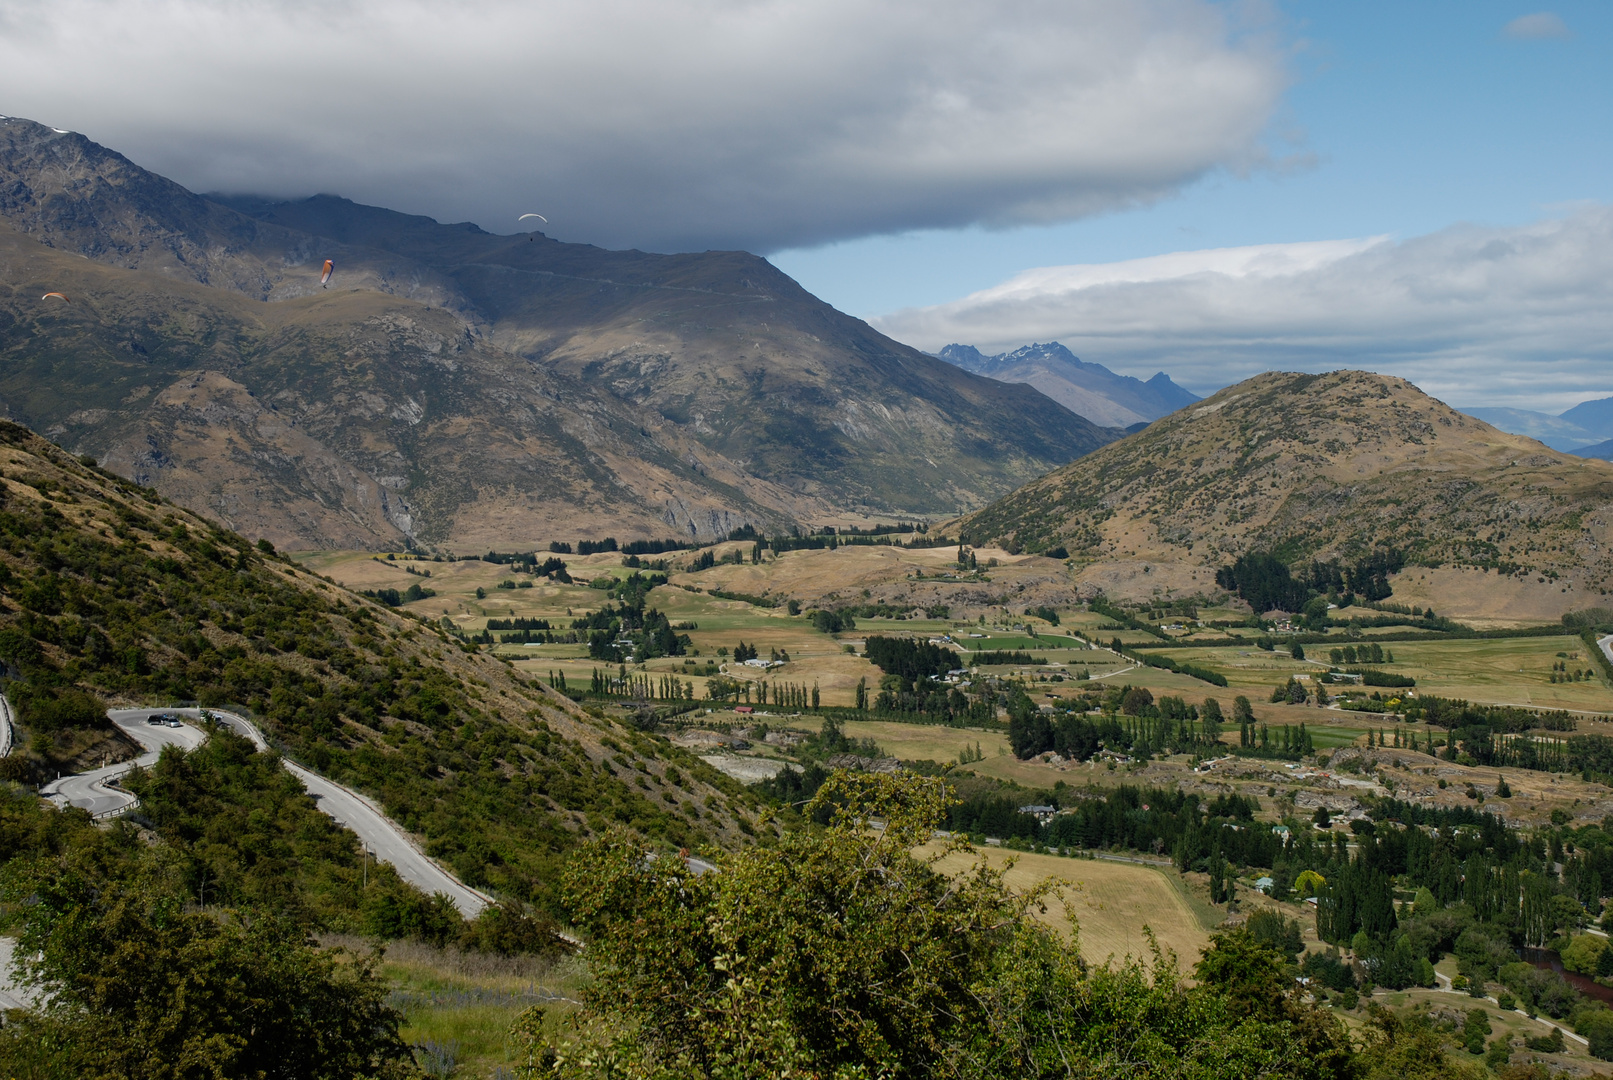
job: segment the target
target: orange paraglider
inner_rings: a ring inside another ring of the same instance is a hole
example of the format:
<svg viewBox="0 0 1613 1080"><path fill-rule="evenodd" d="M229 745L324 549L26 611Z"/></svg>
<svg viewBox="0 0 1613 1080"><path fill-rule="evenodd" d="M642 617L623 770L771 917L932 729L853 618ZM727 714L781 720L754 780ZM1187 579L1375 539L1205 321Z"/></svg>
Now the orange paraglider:
<svg viewBox="0 0 1613 1080"><path fill-rule="evenodd" d="M334 262L330 258L324 261L322 272L321 281L322 287L328 287L328 282L333 275L334 267Z"/></svg>
<svg viewBox="0 0 1613 1080"><path fill-rule="evenodd" d="M71 299L64 294L59 292L48 292L41 297L41 300L48 299L52 297L56 297L66 302L71 303Z"/></svg>

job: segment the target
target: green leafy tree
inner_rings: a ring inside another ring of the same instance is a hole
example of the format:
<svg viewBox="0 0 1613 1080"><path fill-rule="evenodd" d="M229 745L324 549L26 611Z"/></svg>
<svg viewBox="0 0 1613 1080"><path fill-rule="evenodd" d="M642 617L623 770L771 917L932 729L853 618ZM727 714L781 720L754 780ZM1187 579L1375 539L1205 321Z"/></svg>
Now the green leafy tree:
<svg viewBox="0 0 1613 1080"><path fill-rule="evenodd" d="M1358 1059L1361 1080L1481 1080L1487 1073L1480 1067L1449 1059L1447 1039L1430 1021L1425 1012L1408 1011L1399 1013L1374 1005L1371 1009L1371 1023L1364 1032L1364 1045Z"/></svg>
<svg viewBox="0 0 1613 1080"><path fill-rule="evenodd" d="M1173 956L1095 967L1033 917L1052 899L1046 888L1018 894L983 860L960 872L942 873L937 860L971 852L957 841L920 860L911 853L929 840L949 800L942 785L926 778L836 773L823 784L805 812L828 823L727 858L717 873L697 874L618 832L594 839L580 851L566 877L565 894L576 925L587 935L594 976L586 1012L568 1039L553 1044L542 1033L541 1014L529 1012L513 1029L529 1076L598 1077L980 1078L1097 1076L1342 1078L1353 1075L1353 1054L1341 1023L1298 997L1280 956L1242 930L1215 938L1192 988L1179 982Z"/></svg>
<svg viewBox="0 0 1613 1080"><path fill-rule="evenodd" d="M7 899L28 898L17 910L19 975L47 1004L0 1030L0 1067L26 1064L35 1075L170 1080L216 1077L280 1077L310 1080L407 1076L413 1059L397 1032L401 1017L386 1004L386 990L367 960L320 949L295 927L275 918L187 911L162 848L139 854L108 878L109 851L83 849L12 872Z"/></svg>

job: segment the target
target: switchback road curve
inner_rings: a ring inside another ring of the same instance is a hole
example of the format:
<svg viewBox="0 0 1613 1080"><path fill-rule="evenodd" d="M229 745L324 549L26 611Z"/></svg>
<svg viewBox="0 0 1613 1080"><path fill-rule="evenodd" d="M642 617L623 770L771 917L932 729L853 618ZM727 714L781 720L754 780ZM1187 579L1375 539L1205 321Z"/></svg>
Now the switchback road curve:
<svg viewBox="0 0 1613 1080"><path fill-rule="evenodd" d="M162 710L141 709L137 710L109 710L108 715L116 726L146 751L134 760L60 778L41 786L40 794L61 806L72 805L86 810L95 818L111 816L131 808L139 802L133 794L110 786L111 782L138 768L149 768L155 764L165 746L176 745L187 752L205 741L206 733L190 726L169 727L150 724L147 718Z"/></svg>
<svg viewBox="0 0 1613 1080"><path fill-rule="evenodd" d="M358 837L373 858L392 865L403 878L429 895L440 893L449 897L465 918L473 918L493 902L489 896L467 886L424 854L404 831L366 797L283 758L281 763L301 781L320 809ZM205 742L206 732L188 723L176 728L149 723L149 717L159 714L175 715L201 724L200 709L114 709L107 713L115 725L148 751L135 760L59 779L41 787L41 794L60 804L81 807L97 817L107 817L130 809L138 802L132 794L107 785L137 767L147 768L155 764L164 746L177 745L187 752ZM241 716L216 710L205 710L222 725L249 740L260 751L268 750L268 743L256 726Z"/></svg>

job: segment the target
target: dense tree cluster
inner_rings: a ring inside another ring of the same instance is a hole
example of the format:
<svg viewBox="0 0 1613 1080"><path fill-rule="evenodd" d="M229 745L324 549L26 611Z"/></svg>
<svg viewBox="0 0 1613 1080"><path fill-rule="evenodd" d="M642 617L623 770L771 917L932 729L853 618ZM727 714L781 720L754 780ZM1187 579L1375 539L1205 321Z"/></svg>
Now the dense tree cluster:
<svg viewBox="0 0 1613 1080"><path fill-rule="evenodd" d="M869 661L890 675L899 676L910 684L939 677L961 666L958 654L952 649L909 638L892 638L874 634L866 640L864 654Z"/></svg>
<svg viewBox="0 0 1613 1080"><path fill-rule="evenodd" d="M690 637L675 630L667 617L656 609L645 607L648 590L665 580L654 575L646 577L634 572L612 592L623 599L619 606L608 605L574 620L571 629L586 634L591 659L621 664L630 657L637 661L663 656L684 656L691 644Z"/></svg>
<svg viewBox="0 0 1613 1080"><path fill-rule="evenodd" d="M1357 595L1370 602L1382 601L1392 594L1387 578L1404 567L1404 556L1397 552L1380 550L1349 564L1313 561L1297 578L1286 561L1272 553L1253 552L1242 556L1231 565L1217 571L1216 584L1242 597L1257 613L1275 609L1293 613L1302 613L1314 620L1318 614L1325 616L1325 602L1317 613L1307 606L1321 595L1334 595L1347 604Z"/></svg>

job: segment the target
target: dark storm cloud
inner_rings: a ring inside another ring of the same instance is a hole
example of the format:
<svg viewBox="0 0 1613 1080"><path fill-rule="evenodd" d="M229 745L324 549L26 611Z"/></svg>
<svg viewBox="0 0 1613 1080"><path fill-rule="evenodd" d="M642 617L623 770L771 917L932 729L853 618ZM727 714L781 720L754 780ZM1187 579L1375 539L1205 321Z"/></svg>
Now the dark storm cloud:
<svg viewBox="0 0 1613 1080"><path fill-rule="evenodd" d="M763 251L910 228L1051 222L1152 201L1215 168L1248 169L1262 165L1261 134L1285 86L1284 61L1270 39L1205 0L1068 0L1016 3L710 0L675 4L622 0L547 3L351 2L141 2L0 0L0 111L78 130L195 189L294 195L327 192L508 232L524 210L546 214L557 237L662 249L742 247Z"/></svg>

